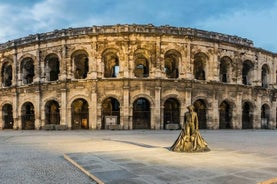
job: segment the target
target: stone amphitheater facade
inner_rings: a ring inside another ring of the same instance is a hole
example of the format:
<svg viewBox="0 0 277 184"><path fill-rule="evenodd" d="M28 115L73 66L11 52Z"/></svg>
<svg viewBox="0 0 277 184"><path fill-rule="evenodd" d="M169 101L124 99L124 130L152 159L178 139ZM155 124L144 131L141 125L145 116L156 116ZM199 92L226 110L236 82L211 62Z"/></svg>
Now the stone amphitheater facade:
<svg viewBox="0 0 277 184"><path fill-rule="evenodd" d="M245 129L276 128L276 102L277 54L259 48L255 48L251 40L229 35L188 28L165 26L156 27L151 25L117 25L62 29L40 34L32 35L0 44L0 64L1 72L0 81L1 85L0 92L0 129L148 129L176 129L181 127L183 123L183 116L187 106L193 103L199 118L199 126L203 129Z"/></svg>

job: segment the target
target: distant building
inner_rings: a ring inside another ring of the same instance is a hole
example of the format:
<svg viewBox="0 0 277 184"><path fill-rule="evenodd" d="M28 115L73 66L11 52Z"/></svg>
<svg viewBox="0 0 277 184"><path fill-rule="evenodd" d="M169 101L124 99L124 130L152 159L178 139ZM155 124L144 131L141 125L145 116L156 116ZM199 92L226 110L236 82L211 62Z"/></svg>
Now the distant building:
<svg viewBox="0 0 277 184"><path fill-rule="evenodd" d="M0 81L1 85L0 94L0 129L7 129L152 129L172 129L179 128L183 123L183 116L187 106L193 103L199 117L200 129L258 129L263 128L276 129L276 122L277 54L253 46L253 42L244 38L194 29L165 26L156 27L152 25L113 25L111 26L97 26L81 28L72 28L34 35L14 40L0 45L0 64L1 72Z"/></svg>

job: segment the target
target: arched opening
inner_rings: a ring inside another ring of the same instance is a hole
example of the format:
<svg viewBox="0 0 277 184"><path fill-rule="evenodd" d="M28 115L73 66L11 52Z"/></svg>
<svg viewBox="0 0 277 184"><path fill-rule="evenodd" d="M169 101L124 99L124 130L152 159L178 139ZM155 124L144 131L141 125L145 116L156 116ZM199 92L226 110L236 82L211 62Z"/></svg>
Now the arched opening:
<svg viewBox="0 0 277 184"><path fill-rule="evenodd" d="M242 115L242 129L249 129L253 128L253 114L252 116L253 109L251 103L247 102L246 101L243 105L242 110L243 110Z"/></svg>
<svg viewBox="0 0 277 184"><path fill-rule="evenodd" d="M166 100L164 104L164 129L165 129L167 124L180 124L180 106L179 102L175 99L174 98L170 98Z"/></svg>
<svg viewBox="0 0 277 184"><path fill-rule="evenodd" d="M56 124L56 125L60 124L60 110L58 102L54 100L50 100L52 101L48 101L45 106L45 124Z"/></svg>
<svg viewBox="0 0 277 184"><path fill-rule="evenodd" d="M266 129L269 128L270 113L270 109L268 105L267 104L263 104L265 105L262 105L261 110L261 127L262 129Z"/></svg>
<svg viewBox="0 0 277 184"><path fill-rule="evenodd" d="M74 100L71 106L72 122L72 129L88 129L89 127L89 119L88 104L86 100L80 98L75 100Z"/></svg>
<svg viewBox="0 0 277 184"><path fill-rule="evenodd" d="M117 55L113 53L108 53L103 56L104 60L104 77L111 78L116 78L118 76L119 70L119 60Z"/></svg>
<svg viewBox="0 0 277 184"><path fill-rule="evenodd" d="M35 128L35 113L33 104L31 102L27 102L23 104L21 111L21 115L22 129L25 130L34 130Z"/></svg>
<svg viewBox="0 0 277 184"><path fill-rule="evenodd" d="M178 68L179 64L179 60L180 54L179 55L176 51L170 50L172 51L168 51L165 55L165 58L164 69L167 77L170 78L178 78L179 76L179 72Z"/></svg>
<svg viewBox="0 0 277 184"><path fill-rule="evenodd" d="M244 85L251 85L252 82L251 79L252 72L254 67L251 61L247 60L243 62L242 76L242 80L244 81L242 81Z"/></svg>
<svg viewBox="0 0 277 184"><path fill-rule="evenodd" d="M195 100L194 105L195 111L198 115L199 129L206 129L207 127L206 110L207 112L206 108L207 109L204 101L200 99L196 101Z"/></svg>
<svg viewBox="0 0 277 184"><path fill-rule="evenodd" d="M151 117L150 104L148 100L144 98L138 98L133 104L133 129L149 129L151 128L150 125L151 122L150 121Z"/></svg>
<svg viewBox="0 0 277 184"><path fill-rule="evenodd" d="M135 76L141 78L150 76L149 75L149 63L147 59L144 55L140 54L139 53L136 57L135 63L135 67L134 72Z"/></svg>
<svg viewBox="0 0 277 184"><path fill-rule="evenodd" d="M208 59L208 57L203 53L199 53L194 56L194 78L198 80L206 80L206 75L205 71L206 63Z"/></svg>
<svg viewBox="0 0 277 184"><path fill-rule="evenodd" d="M28 58L23 59L21 63L21 71L23 84L31 84L33 81L33 77L35 76L34 69L34 62L32 58L28 57Z"/></svg>
<svg viewBox="0 0 277 184"><path fill-rule="evenodd" d="M229 57L225 56L226 57L221 58L220 63L220 81L226 83L230 81L229 77L230 73L229 75L230 72L231 60Z"/></svg>
<svg viewBox="0 0 277 184"><path fill-rule="evenodd" d="M2 68L1 77L2 75L2 83L4 87L8 87L12 85L12 65L8 63L5 63Z"/></svg>
<svg viewBox="0 0 277 184"><path fill-rule="evenodd" d="M267 88L268 86L268 81L269 73L269 69L267 65L263 65L262 68L261 76L262 82L262 87Z"/></svg>
<svg viewBox="0 0 277 184"><path fill-rule="evenodd" d="M101 129L105 129L109 128L106 126L115 125L119 125L120 123L120 104L117 99L111 97L106 99L105 99L102 104L102 124Z"/></svg>
<svg viewBox="0 0 277 184"><path fill-rule="evenodd" d="M220 104L219 109L220 120L219 123L219 129L231 129L232 127L232 110L229 104L225 101L224 101Z"/></svg>
<svg viewBox="0 0 277 184"><path fill-rule="evenodd" d="M58 56L54 54L51 54L47 56L45 60L46 71L45 72L47 81L56 81L58 80L60 71L59 66L59 60Z"/></svg>
<svg viewBox="0 0 277 184"><path fill-rule="evenodd" d="M4 127L2 128L7 129L13 129L14 122L13 117L13 109L11 104L5 104L2 109L2 116L4 123Z"/></svg>
<svg viewBox="0 0 277 184"><path fill-rule="evenodd" d="M74 72L74 78L77 79L85 79L87 76L89 67L88 62L88 54L84 51L78 51L74 53L72 57L74 66L73 68L74 68L73 74Z"/></svg>

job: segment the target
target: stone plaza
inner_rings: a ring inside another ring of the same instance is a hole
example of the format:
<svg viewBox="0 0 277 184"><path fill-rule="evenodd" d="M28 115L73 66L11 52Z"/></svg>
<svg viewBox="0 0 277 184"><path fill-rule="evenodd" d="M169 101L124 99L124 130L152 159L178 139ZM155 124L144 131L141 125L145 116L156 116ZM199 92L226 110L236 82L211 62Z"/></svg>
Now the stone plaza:
<svg viewBox="0 0 277 184"><path fill-rule="evenodd" d="M60 183L75 184L96 183L121 184L125 183L130 184L134 183L145 184L155 183L162 184L171 183L202 184L236 184L277 183L277 161L276 130L199 130L207 142L212 151L203 153L176 153L168 150L178 136L180 130L107 130L43 131L20 131L6 130L0 133L0 184L9 184L26 183L30 184L43 183Z"/></svg>

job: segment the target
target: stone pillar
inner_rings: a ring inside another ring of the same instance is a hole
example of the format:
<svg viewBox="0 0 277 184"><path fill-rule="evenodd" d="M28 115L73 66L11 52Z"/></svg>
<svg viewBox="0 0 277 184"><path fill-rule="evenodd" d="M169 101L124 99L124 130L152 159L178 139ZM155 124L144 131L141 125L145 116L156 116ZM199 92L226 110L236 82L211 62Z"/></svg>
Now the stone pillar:
<svg viewBox="0 0 277 184"><path fill-rule="evenodd" d="M130 104L129 100L130 102L129 95L129 88L128 84L125 84L123 88L123 108L120 108L120 111L123 111L123 129L130 129L129 122L129 102Z"/></svg>
<svg viewBox="0 0 277 184"><path fill-rule="evenodd" d="M71 103L70 106L65 109L67 109L67 113L66 111L67 114L66 119L67 119L66 123L67 122L68 129L72 129L72 112Z"/></svg>
<svg viewBox="0 0 277 184"><path fill-rule="evenodd" d="M193 73L193 64L190 62L192 62L191 55L191 47L190 43L188 43L187 48L187 53L185 58L184 56L184 61L182 61L182 73L185 75L179 77L182 77L180 78L192 79L194 78ZM181 76L181 73L180 74Z"/></svg>
<svg viewBox="0 0 277 184"><path fill-rule="evenodd" d="M65 40L61 41L63 42L62 53L62 57L60 63L60 67L59 80L63 81L66 80L67 76L67 64L70 60L70 58L67 58L67 47L65 43Z"/></svg>
<svg viewBox="0 0 277 184"><path fill-rule="evenodd" d="M89 128L94 130L97 129L97 97L96 88L94 85L92 88L91 97L91 101L89 111L89 120L90 126Z"/></svg>
<svg viewBox="0 0 277 184"><path fill-rule="evenodd" d="M68 119L67 116L67 91L66 89L61 89L61 98L60 113L61 117L60 124L63 125L67 125L69 128L69 125L68 125L71 120L72 119Z"/></svg>
<svg viewBox="0 0 277 184"><path fill-rule="evenodd" d="M153 126L154 129L161 129L162 127L160 116L161 112L161 106L160 102L161 96L161 87L157 86L155 88L155 102L154 106L155 105L153 109L154 113L153 111L153 120L154 120L152 124L152 120L151 118L151 123Z"/></svg>
<svg viewBox="0 0 277 184"><path fill-rule="evenodd" d="M243 93L238 91L236 100L235 105L236 103L236 107L237 108L233 109L233 120L232 118L233 128L236 129L242 129L242 110L243 112L242 105L242 97Z"/></svg>
<svg viewBox="0 0 277 184"><path fill-rule="evenodd" d="M256 107L256 109L254 108L252 113L251 111L253 118L253 129L260 129L261 127L261 120L262 122L261 115L261 106L262 108L261 100L262 96L261 95L257 95L257 97L256 102L254 106Z"/></svg>
<svg viewBox="0 0 277 184"><path fill-rule="evenodd" d="M270 111L269 128L268 126L268 128L272 129L276 129L276 101L273 101L272 104Z"/></svg>
<svg viewBox="0 0 277 184"><path fill-rule="evenodd" d="M41 100L40 102L41 97L40 92L38 89L35 93L35 101L34 103L36 104L33 104L35 109L34 108L35 114L35 129L37 129L37 130L41 128L41 102L40 104Z"/></svg>
<svg viewBox="0 0 277 184"><path fill-rule="evenodd" d="M96 108L97 106L96 110L97 116L96 115L97 118L96 129L101 129L102 121L102 116L101 112L102 108L102 105L97 103Z"/></svg>

